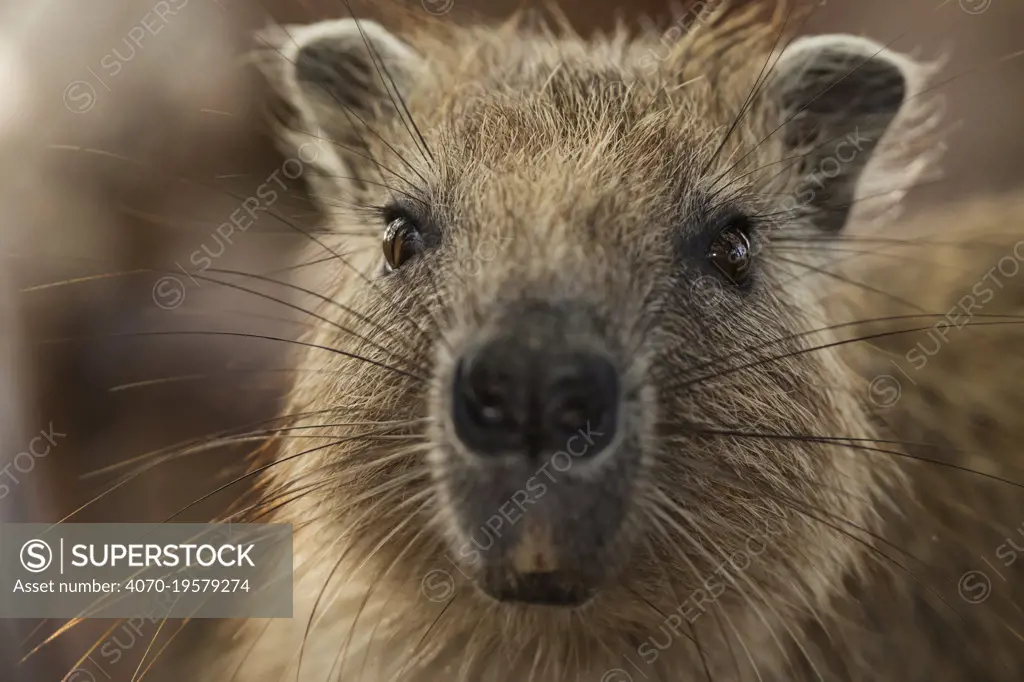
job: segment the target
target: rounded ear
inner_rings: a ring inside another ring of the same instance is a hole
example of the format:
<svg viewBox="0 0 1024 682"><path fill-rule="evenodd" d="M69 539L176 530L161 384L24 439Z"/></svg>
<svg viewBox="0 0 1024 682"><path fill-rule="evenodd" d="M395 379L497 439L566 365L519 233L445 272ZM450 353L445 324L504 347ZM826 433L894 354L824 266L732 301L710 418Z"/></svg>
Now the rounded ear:
<svg viewBox="0 0 1024 682"><path fill-rule="evenodd" d="M826 35L796 39L781 55L765 91L783 118L780 122L787 156L799 157L801 178L794 198L800 214L806 216L823 231L838 231L846 225L865 168L875 155L883 138L920 89L926 67L869 39L846 35ZM907 185L915 179L908 171L907 176L888 180Z"/></svg>
<svg viewBox="0 0 1024 682"><path fill-rule="evenodd" d="M342 159L344 147L364 149L363 137L373 126L374 120L398 114L398 105L421 64L421 59L409 46L376 22L369 20L341 19L305 25L272 26L258 33L256 63L280 99L286 113L278 116L286 144L293 147L314 137L338 143L335 147L337 163L342 166L359 166L359 162L351 158Z"/></svg>

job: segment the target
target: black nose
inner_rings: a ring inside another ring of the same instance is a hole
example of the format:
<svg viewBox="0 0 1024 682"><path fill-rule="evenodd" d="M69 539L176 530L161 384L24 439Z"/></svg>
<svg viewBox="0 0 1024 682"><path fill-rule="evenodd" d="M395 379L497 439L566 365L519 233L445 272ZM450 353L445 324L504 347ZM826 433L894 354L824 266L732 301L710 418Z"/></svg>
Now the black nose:
<svg viewBox="0 0 1024 682"><path fill-rule="evenodd" d="M453 402L453 421L456 434L468 448L481 455L523 454L534 457L565 450L575 457L593 457L613 439L620 399L618 373L609 358L599 351L588 349L529 348L512 336L505 336L477 348L459 361L455 374Z"/></svg>

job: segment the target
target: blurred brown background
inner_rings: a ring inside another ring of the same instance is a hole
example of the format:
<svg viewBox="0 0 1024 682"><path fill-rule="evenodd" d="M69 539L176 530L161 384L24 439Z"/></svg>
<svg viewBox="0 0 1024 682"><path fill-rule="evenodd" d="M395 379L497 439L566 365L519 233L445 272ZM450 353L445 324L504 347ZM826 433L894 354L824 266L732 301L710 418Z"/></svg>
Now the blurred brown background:
<svg viewBox="0 0 1024 682"><path fill-rule="evenodd" d="M287 308L255 296L188 277L192 253L215 246L209 235L281 163L262 120L260 89L242 58L252 29L268 21L294 22L348 15L342 0L90 0L0 0L0 442L0 483L11 489L0 497L0 521L57 521L102 492L126 470L98 476L96 470L156 449L272 416L281 394L286 344L222 336L132 336L137 332L188 330L238 331L292 338L303 329ZM913 192L912 203L943 201L1024 185L1024 60L995 63L1024 47L1024 4L1017 0L823 0L805 31L862 33L927 59L950 54L944 78L966 74L942 85L952 123L946 180ZM152 469L84 509L74 520L160 521L227 479L246 451L238 446L203 452ZM58 681L104 630L97 622L63 638L18 667L14 663L58 625L0 620L0 680ZM280 221L266 219L234 240L214 267L292 278L304 272L287 269L302 238ZM558 6L584 31L611 26L619 15L633 22L642 14L666 20L670 6L661 0L563 0ZM408 11L439 14L450 20L503 16L521 3L496 0L413 0ZM65 435L45 458L13 460L33 435L51 426ZM276 210L307 226L316 226L317 217L296 183ZM131 679L138 658L113 670L85 661L78 681ZM177 518L203 520L225 501L215 498ZM28 291L29 287L105 273L105 278ZM357 12L387 20L387 10L357 5ZM136 45L124 42L145 22L149 29ZM293 300L286 288L262 286L260 291ZM115 275L142 267L151 271Z"/></svg>

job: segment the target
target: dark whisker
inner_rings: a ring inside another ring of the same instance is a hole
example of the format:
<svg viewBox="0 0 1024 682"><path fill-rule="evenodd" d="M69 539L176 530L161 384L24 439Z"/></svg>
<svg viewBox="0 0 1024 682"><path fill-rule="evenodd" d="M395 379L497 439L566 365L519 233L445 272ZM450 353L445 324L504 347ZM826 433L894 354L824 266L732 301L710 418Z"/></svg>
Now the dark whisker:
<svg viewBox="0 0 1024 682"><path fill-rule="evenodd" d="M684 387L737 372L746 369L776 362L789 358L813 352L855 343L897 336L905 334L930 330L933 327L918 327L914 328L870 334L854 338L837 341L794 351L780 355L762 359L691 380L683 384ZM985 327L1021 324L1024 320L1015 320L1011 321L973 322L964 325L964 328L973 327Z"/></svg>
<svg viewBox="0 0 1024 682"><path fill-rule="evenodd" d="M880 296L918 311L925 313L926 309L904 298L844 275L829 271L821 267L809 264L795 259L789 258L779 255L774 255L777 260L804 268L808 270L854 286L867 292Z"/></svg>
<svg viewBox="0 0 1024 682"><path fill-rule="evenodd" d="M349 105L339 99L335 93L328 88L320 88L324 94L331 98L336 105L341 108L351 123L354 118L360 125L382 142L391 152L426 185L427 179L392 145L381 135ZM285 61L297 67L288 57L275 46L267 44L266 47L272 49ZM294 38L286 28L279 25L279 29L283 31L295 46L299 47ZM331 144L355 153L353 149L345 147L332 140L328 140ZM408 180L389 170L408 185L413 186ZM379 166L378 162L371 156L365 156L374 164ZM289 130L293 132L304 135L308 135L306 131ZM363 148L369 151L368 146L363 142Z"/></svg>
<svg viewBox="0 0 1024 682"><path fill-rule="evenodd" d="M886 316L849 321L806 331L790 334L753 345L742 347L727 355L721 355L686 369L690 372L699 371L731 359L735 355L757 352L770 347L808 337L815 334L826 333L849 327L854 327L883 322L902 321L920 319L933 319L938 320L946 318L943 312L933 314L921 314ZM1024 315L978 314L974 317L985 318L994 318L1000 320L1024 321ZM932 327L923 327L887 333L888 336L928 330ZM851 343L861 340L870 340L874 338L884 338L871 336L866 339L850 339L841 343ZM833 347L828 345L803 350L799 352L811 352L818 349ZM735 369L745 369L746 365ZM770 357L767 362L773 361Z"/></svg>
<svg viewBox="0 0 1024 682"><path fill-rule="evenodd" d="M414 142L418 142L421 153L425 151L431 162L437 162L426 141L409 110L403 97L384 61L380 56L371 41L367 37L360 21L354 12L349 0L343 0L359 31L376 69L377 73L385 87L393 104L399 112L399 116Z"/></svg>
<svg viewBox="0 0 1024 682"><path fill-rule="evenodd" d="M303 341L253 333L217 331L185 330L171 331L128 332L94 336L68 337L43 340L40 344L51 344L105 338L136 338L182 336L218 336L246 338L280 342L304 347L313 348L340 355L356 360L393 372L422 383L427 382L426 378L387 364L349 352L327 346Z"/></svg>
<svg viewBox="0 0 1024 682"><path fill-rule="evenodd" d="M741 106L740 110L710 158L701 171L701 175L706 175L708 170L717 160L729 140L736 130L763 87L770 80L771 72L781 59L781 53L774 59L776 63L772 64L772 59L779 44L786 34L786 29L797 7L795 2L793 7L789 10L769 53L747 97ZM812 15L808 13L801 28Z"/></svg>
<svg viewBox="0 0 1024 682"><path fill-rule="evenodd" d="M227 489L252 478L272 468L296 459L340 445L344 443L381 433L381 429L339 439L328 444L305 450L298 453L281 458L267 464L257 467L243 475L235 478L204 495L178 510L164 520L163 523L168 523L196 505Z"/></svg>
<svg viewBox="0 0 1024 682"><path fill-rule="evenodd" d="M795 434L771 434L709 429L702 429L696 432L708 435L718 435L736 437L746 437L758 439L792 441L829 444L861 451L885 454L943 467L995 481L1015 487L1024 489L1024 483L1013 481L999 476L952 463L911 454L905 452L856 444L848 441L866 440L872 442L888 442L871 439L856 439L821 437L811 435Z"/></svg>
<svg viewBox="0 0 1024 682"><path fill-rule="evenodd" d="M716 182L732 171L763 144L778 132L786 127L807 110L821 98L839 85L866 65L872 62L880 54L906 35L906 30L873 54L869 56L851 70L830 84L823 90L818 93L801 107L771 131L735 162L721 173L716 180Z"/></svg>

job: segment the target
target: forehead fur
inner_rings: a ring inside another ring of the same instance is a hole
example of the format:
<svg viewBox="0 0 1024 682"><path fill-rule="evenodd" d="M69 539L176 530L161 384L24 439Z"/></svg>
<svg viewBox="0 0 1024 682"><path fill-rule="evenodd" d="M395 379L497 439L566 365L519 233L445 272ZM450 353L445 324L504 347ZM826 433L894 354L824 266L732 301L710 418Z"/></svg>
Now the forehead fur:
<svg viewBox="0 0 1024 682"><path fill-rule="evenodd" d="M578 157L590 154L607 162L632 161L647 154L671 159L674 147L684 136L688 145L685 157L695 163L708 159L718 140L714 135L730 124L755 86L758 73L777 41L783 41L784 25L764 22L760 12L750 11L740 15L710 14L683 36L669 43L656 34L632 35L622 26L611 35L586 39L563 27L556 29L531 17L517 17L497 29L446 27L440 34L430 29L408 35L409 42L422 56L425 77L409 93L409 105L428 123L451 123L451 138L438 141L445 154L462 152L458 133L478 133L465 141L468 153L506 160L510 153L533 156L560 152Z"/></svg>

